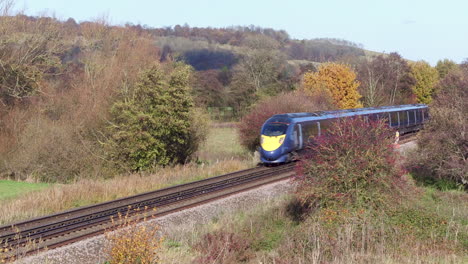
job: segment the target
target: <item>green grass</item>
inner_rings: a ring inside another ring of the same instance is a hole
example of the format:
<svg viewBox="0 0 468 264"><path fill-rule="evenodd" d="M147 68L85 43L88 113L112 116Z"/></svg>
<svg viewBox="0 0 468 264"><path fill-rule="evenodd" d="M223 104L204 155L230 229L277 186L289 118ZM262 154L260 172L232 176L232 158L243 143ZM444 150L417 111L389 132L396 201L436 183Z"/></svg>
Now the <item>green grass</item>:
<svg viewBox="0 0 468 264"><path fill-rule="evenodd" d="M238 136L237 132L237 128L233 127L211 127L206 142L203 144L198 152L198 158L202 161L215 162L219 160L222 160L234 158L243 158L248 157L248 151L240 145Z"/></svg>
<svg viewBox="0 0 468 264"><path fill-rule="evenodd" d="M13 198L25 193L32 191L39 190L45 188L49 186L49 184L41 183L35 183L19 182L8 180L0 180L0 200L6 199Z"/></svg>

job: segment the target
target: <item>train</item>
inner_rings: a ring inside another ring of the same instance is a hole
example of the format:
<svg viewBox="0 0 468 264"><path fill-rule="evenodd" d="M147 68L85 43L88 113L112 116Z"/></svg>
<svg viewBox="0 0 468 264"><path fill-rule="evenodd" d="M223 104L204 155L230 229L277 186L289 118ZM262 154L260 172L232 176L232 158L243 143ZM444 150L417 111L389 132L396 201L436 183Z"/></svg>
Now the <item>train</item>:
<svg viewBox="0 0 468 264"><path fill-rule="evenodd" d="M259 153L261 161L264 165L268 165L286 163L292 161L294 157L293 153L298 153L306 147L312 137L323 135L333 122L341 118L347 118L357 116L361 116L366 120L374 120L383 119L389 126L401 135L420 130L425 122L429 119L429 109L427 105L423 104L409 104L407 105L402 105L362 108L304 113L290 113L274 115L265 122L261 129Z"/></svg>

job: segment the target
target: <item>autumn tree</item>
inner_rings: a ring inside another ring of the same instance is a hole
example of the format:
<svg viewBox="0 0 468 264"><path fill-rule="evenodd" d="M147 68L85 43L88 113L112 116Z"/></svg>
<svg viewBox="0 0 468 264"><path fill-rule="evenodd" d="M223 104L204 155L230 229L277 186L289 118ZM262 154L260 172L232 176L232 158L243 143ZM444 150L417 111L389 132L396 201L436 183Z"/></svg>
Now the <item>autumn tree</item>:
<svg viewBox="0 0 468 264"><path fill-rule="evenodd" d="M426 61L419 61L411 64L411 75L416 81L415 85L412 86L413 93L416 95L417 102L420 103L428 104L432 102L432 99L438 79L439 74L437 70L429 65Z"/></svg>
<svg viewBox="0 0 468 264"><path fill-rule="evenodd" d="M443 59L445 60L439 60L436 65L436 67L435 67L438 72L439 76L439 79L443 79L450 71L455 69L458 67L456 63L454 61L447 59Z"/></svg>
<svg viewBox="0 0 468 264"><path fill-rule="evenodd" d="M468 117L466 113L468 113L468 68L462 68L449 72L437 85L437 93L431 106L431 117L430 121L421 132L418 141L418 150L409 163L417 177L426 181L451 180L468 186L468 137L467 129Z"/></svg>
<svg viewBox="0 0 468 264"><path fill-rule="evenodd" d="M361 96L357 90L360 84L356 79L356 75L352 69L348 65L337 63L326 63L328 64L323 64L319 67L318 72L309 72L305 74L303 83L306 93L312 96L316 96L321 93L328 93L336 106L341 109L354 108L363 107L359 100Z"/></svg>

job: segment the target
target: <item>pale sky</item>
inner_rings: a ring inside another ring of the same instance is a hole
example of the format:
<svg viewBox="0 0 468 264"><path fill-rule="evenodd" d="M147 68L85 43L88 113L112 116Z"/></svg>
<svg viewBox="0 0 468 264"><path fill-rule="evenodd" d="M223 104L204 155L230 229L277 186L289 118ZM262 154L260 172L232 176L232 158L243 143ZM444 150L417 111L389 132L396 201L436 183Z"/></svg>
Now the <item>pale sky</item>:
<svg viewBox="0 0 468 264"><path fill-rule="evenodd" d="M153 27L161 27L187 24L192 27L223 27L252 25L280 30L286 30L292 39L328 38L339 38L362 44L366 49L387 53L396 51L409 60L426 60L434 66L439 59L447 58L459 63L468 57L468 0L447 0L443 1L423 0L295 0L235 0L231 1L213 0L46 0L16 0L16 8L24 10L27 15L40 15L45 13L63 20L72 17L78 22L107 17L112 24L122 25L128 22Z"/></svg>

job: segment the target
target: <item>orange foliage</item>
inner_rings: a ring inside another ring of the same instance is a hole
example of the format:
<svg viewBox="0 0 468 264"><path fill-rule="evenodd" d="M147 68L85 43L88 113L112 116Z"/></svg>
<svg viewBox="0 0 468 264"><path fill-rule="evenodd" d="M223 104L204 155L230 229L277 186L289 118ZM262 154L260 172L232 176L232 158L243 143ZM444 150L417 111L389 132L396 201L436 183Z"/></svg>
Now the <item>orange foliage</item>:
<svg viewBox="0 0 468 264"><path fill-rule="evenodd" d="M360 84L356 79L356 75L350 67L346 65L338 63L326 63L328 64L323 64L319 67L318 72L309 72L304 75L303 86L306 93L314 97L325 94L331 97L335 105L340 109L357 108L362 107L362 103L358 101L362 97L357 90Z"/></svg>

